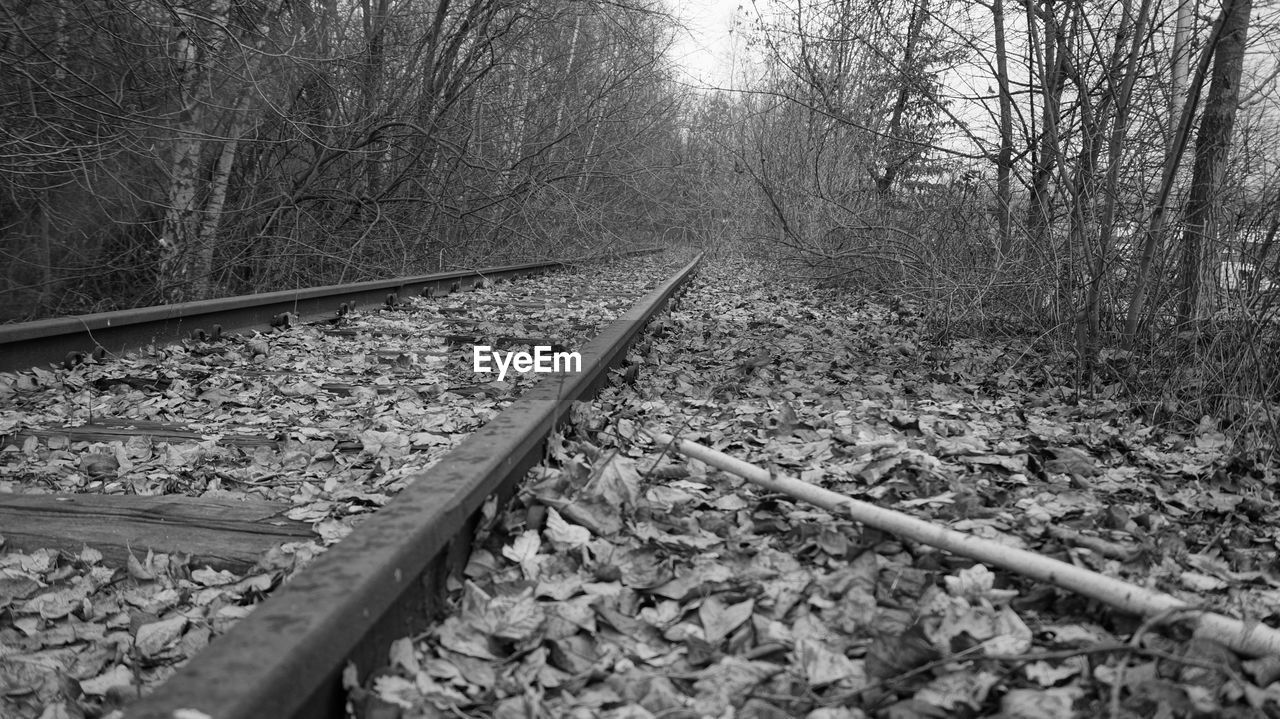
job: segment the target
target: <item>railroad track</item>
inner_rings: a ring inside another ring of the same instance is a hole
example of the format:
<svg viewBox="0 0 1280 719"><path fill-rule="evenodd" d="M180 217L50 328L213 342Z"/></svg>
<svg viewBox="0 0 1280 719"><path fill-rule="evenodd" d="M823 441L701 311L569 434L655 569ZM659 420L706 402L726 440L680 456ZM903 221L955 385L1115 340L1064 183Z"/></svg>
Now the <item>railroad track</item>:
<svg viewBox="0 0 1280 719"><path fill-rule="evenodd" d="M63 395L64 416L0 428L9 460L1 482L0 526L8 550L54 547L71 557L92 545L107 565L135 567L143 550L190 554L189 566L243 572L278 544L347 537L324 552L150 695L128 706L127 716L172 717L189 708L213 717L340 716L344 712L340 676L348 662L363 675L384 662L389 641L423 627L437 608L445 577L462 565L476 514L489 496L507 497L572 402L600 388L645 324L694 272L696 259L643 294L637 266L629 281L609 283L585 275L529 278L530 265L482 271L473 277L439 276L360 287L361 297L379 296L379 312L333 312L335 294L293 301L278 296L251 308L238 299L216 311L249 314L146 317L132 329L103 338L119 321L91 329L93 342L122 357L97 364L83 339L58 339L48 325L25 336L40 352L23 350L17 364L61 354L71 369L22 373L14 383L18 394L0 400L40 415L39 395ZM582 370L554 373L540 379L516 371L499 380L503 353L524 350L537 359L540 346L549 362L579 358ZM171 348L129 353L124 348L176 335L189 337ZM228 329L252 322L276 324L273 333L236 337ZM440 398L475 410L462 421L437 409ZM474 371L486 345L493 374L484 378ZM9 367L15 340L24 330L12 330L3 338ZM246 392L267 401L268 411L238 401ZM55 469L71 464L80 471L40 475L51 459ZM42 485L38 494L18 485L17 474ZM466 287L484 290L464 297L446 292ZM362 474L363 485L332 480ZM326 322L307 326L305 318L318 315ZM327 399L321 414L305 409ZM25 597L8 598L19 613Z"/></svg>
<svg viewBox="0 0 1280 719"><path fill-rule="evenodd" d="M97 359L150 345L231 333L270 329L293 323L331 319L368 305L395 304L412 296L435 297L567 266L565 261L548 261L294 290L290 290L34 321L0 326L0 371L11 371L58 362L69 367L91 358ZM616 256L634 256L655 253L658 249L650 248L613 255L583 258L578 265Z"/></svg>

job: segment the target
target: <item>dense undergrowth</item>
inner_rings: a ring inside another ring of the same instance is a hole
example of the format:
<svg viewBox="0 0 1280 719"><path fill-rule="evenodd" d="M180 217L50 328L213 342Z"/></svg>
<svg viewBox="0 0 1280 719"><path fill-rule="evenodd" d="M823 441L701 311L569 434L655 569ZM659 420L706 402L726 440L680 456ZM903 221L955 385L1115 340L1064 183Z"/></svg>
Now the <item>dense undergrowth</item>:
<svg viewBox="0 0 1280 719"><path fill-rule="evenodd" d="M1127 349L1121 331L1124 318L1114 313L1101 318L1099 341L1086 342L1080 316L1047 299L1042 278L995 278L975 272L933 272L924 279L814 269L814 262L785 249L737 242L715 244L710 257L752 257L781 278L875 299L904 320L919 324L926 363L950 356L957 342L966 339L1008 344L1010 368L1019 366L1060 391L1064 400L1123 399L1137 416L1157 425L1192 430L1208 422L1228 435L1243 459L1267 463L1275 459L1280 431L1280 317L1265 296L1227 298L1232 306L1205 326L1179 328L1172 317L1155 317Z"/></svg>

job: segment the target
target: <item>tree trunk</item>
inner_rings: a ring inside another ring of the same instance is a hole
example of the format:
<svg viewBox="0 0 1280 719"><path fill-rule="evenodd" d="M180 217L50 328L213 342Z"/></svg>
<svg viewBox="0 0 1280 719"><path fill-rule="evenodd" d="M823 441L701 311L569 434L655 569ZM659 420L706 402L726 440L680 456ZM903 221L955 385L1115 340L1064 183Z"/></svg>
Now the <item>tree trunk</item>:
<svg viewBox="0 0 1280 719"><path fill-rule="evenodd" d="M1032 28L1033 44L1036 15L1040 15L1044 25L1043 54L1040 63L1040 88L1042 96L1042 127L1039 138L1039 147L1032 172L1029 204L1026 221L1031 248L1043 252L1052 213L1052 198L1049 184L1058 163L1058 123L1060 103L1065 84L1065 59L1058 52L1058 30L1051 0L1049 0L1043 9L1037 12L1033 1L1027 3L1028 24Z"/></svg>
<svg viewBox="0 0 1280 719"><path fill-rule="evenodd" d="M611 109L603 100L596 110L586 150L582 157L581 171L575 182L575 191L580 197L585 192L587 183L594 171L596 147L605 117ZM620 55L620 48L615 46L606 65L611 74L616 71L618 59Z"/></svg>
<svg viewBox="0 0 1280 719"><path fill-rule="evenodd" d="M1100 238L1086 303L1091 338L1097 338L1100 331L1100 317L1101 295L1113 238L1120 169L1124 142L1128 128L1132 92L1138 76L1137 64L1146 33L1151 11L1152 0L1143 0L1131 28L1130 44L1122 71L1122 78L1114 100L1115 111L1107 148L1108 165L1104 181L1103 198L1100 220Z"/></svg>
<svg viewBox="0 0 1280 719"><path fill-rule="evenodd" d="M381 171L386 142L380 139L380 120L384 110L382 106L382 88L384 69L384 38L385 24L389 0L362 0L363 27L367 46L363 84L363 97L365 120L370 130L364 157L365 177L365 196L376 199L382 191Z"/></svg>
<svg viewBox="0 0 1280 719"><path fill-rule="evenodd" d="M54 232L50 209L45 202L39 202L36 210L40 215L40 229L36 249L36 263L38 288L35 308L42 316L53 311L55 303L54 292L53 246L55 241Z"/></svg>
<svg viewBox="0 0 1280 719"><path fill-rule="evenodd" d="M1194 0L1178 0L1178 8L1176 13L1174 46L1172 53L1172 68L1169 117L1170 124L1169 133L1171 137L1176 131L1176 124L1187 99L1187 82L1189 70L1191 25Z"/></svg>
<svg viewBox="0 0 1280 719"><path fill-rule="evenodd" d="M1209 65L1226 19L1223 14L1215 24L1197 66L1196 73L1189 83L1187 99L1183 106L1176 130L1167 149L1162 172L1162 179L1146 229L1141 253L1136 262L1133 294L1128 308L1124 332L1124 347L1131 348L1134 342L1150 289L1150 269L1164 237L1164 221L1170 194L1189 136L1194 113Z"/></svg>
<svg viewBox="0 0 1280 719"><path fill-rule="evenodd" d="M1216 48L1210 87L1198 133L1191 189L1184 213L1184 231L1181 270L1182 298L1179 309L1180 322L1194 322L1199 329L1211 318L1215 309L1217 276L1220 252L1217 237L1219 197L1226 169L1239 97L1239 90L1252 0L1224 0L1221 35Z"/></svg>
<svg viewBox="0 0 1280 719"><path fill-rule="evenodd" d="M999 125L1000 145L996 160L997 168L997 218L999 230L999 255L1002 260L1012 252L1012 220L1011 216L1012 194L1011 182L1013 142L1012 103L1010 91L1007 58L1007 47L1004 24L1003 0L993 0L992 6L999 100Z"/></svg>
<svg viewBox="0 0 1280 719"><path fill-rule="evenodd" d="M188 265L192 248L198 237L199 217L197 201L202 143L204 105L200 95L204 79L201 54L198 46L188 34L189 28L179 31L175 44L175 63L179 80L179 94L180 108L169 162L167 202L160 240L159 290L162 297L169 302L183 301L188 296L190 276Z"/></svg>
<svg viewBox="0 0 1280 719"><path fill-rule="evenodd" d="M582 18L582 13L576 14L571 36L568 56L564 73L566 86L575 73L575 63L578 47ZM561 96L557 109L552 136L554 140L558 140L561 134L568 100L567 94ZM566 147L558 146L556 150L557 157L563 157L568 150Z"/></svg>
<svg viewBox="0 0 1280 719"><path fill-rule="evenodd" d="M894 141L901 136L903 119L913 88L913 69L919 37L928 13L928 0L919 0L918 4L913 5L912 12L908 25L907 36L899 73L898 92L886 134L889 142L886 152L885 171L875 177L877 191L880 196L887 196L898 176L904 163L899 156L899 149Z"/></svg>
<svg viewBox="0 0 1280 719"><path fill-rule="evenodd" d="M210 183L192 266L193 283L191 300L209 299L212 295L212 282L213 260L218 230L220 226L230 177L241 136L247 123L250 100L250 91L247 87L242 93L238 105L233 112L227 138L223 141Z"/></svg>

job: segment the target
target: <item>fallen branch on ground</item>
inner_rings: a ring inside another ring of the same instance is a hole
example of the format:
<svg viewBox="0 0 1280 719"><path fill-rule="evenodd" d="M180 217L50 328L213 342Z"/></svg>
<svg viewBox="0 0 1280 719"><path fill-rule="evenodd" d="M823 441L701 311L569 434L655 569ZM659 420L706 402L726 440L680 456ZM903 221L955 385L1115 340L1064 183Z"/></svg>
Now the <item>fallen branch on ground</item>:
<svg viewBox="0 0 1280 719"><path fill-rule="evenodd" d="M935 525L908 515L854 499L786 476L773 474L769 471L696 443L645 429L656 442L672 446L686 455L733 474L772 491L779 492L900 537L941 549L1052 584L1107 604L1120 610L1145 617L1161 617L1159 624L1185 619L1193 625L1197 636L1219 642L1241 653L1253 656L1280 655L1280 631L1258 622L1248 622L1201 610L1169 594L1141 587L1054 559Z"/></svg>

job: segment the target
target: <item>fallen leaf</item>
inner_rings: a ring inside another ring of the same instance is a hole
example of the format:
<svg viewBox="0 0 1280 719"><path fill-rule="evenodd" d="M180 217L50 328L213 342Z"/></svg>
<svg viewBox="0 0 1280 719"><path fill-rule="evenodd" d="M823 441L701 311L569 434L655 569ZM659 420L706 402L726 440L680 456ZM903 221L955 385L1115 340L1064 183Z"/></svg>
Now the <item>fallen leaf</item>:
<svg viewBox="0 0 1280 719"><path fill-rule="evenodd" d="M717 645L736 629L750 619L755 607L755 601L750 599L730 605L725 604L717 595L705 598L699 609L699 618L704 630L705 640L712 645Z"/></svg>
<svg viewBox="0 0 1280 719"><path fill-rule="evenodd" d="M188 621L185 617L180 616L169 619L145 624L139 627L135 639L135 645L138 651L145 657L151 658L159 654L168 646L179 638L186 627Z"/></svg>
<svg viewBox="0 0 1280 719"><path fill-rule="evenodd" d="M135 681L133 672L123 665L116 665L96 677L80 681L80 687L86 694L100 696L105 694L114 687L131 687Z"/></svg>
<svg viewBox="0 0 1280 719"><path fill-rule="evenodd" d="M554 507L548 507L544 532L548 541L570 548L580 547L588 543L591 539L591 532L584 527L568 523Z"/></svg>
<svg viewBox="0 0 1280 719"><path fill-rule="evenodd" d="M811 686L817 687L847 680L847 689L859 689L866 685L867 677L862 662L850 659L827 648L822 641L811 639L802 639L796 642L795 657L803 672L806 679Z"/></svg>
<svg viewBox="0 0 1280 719"><path fill-rule="evenodd" d="M527 530L517 537L513 543L503 547L502 553L505 558L518 562L527 579L537 579L539 570L544 558L538 555L542 544L537 531Z"/></svg>

